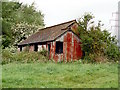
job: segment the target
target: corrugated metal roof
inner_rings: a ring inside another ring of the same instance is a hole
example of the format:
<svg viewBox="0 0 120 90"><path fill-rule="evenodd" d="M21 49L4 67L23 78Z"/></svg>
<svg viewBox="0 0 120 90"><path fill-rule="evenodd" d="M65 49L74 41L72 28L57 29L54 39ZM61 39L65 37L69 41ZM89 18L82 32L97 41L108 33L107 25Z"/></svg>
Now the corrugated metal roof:
<svg viewBox="0 0 120 90"><path fill-rule="evenodd" d="M53 40L68 30L67 28L72 25L72 24L76 22L76 20L72 20L72 21L65 22L60 24L49 27L44 28L39 30L39 31L34 34L30 36L25 40L19 43L18 45L24 45L28 44L41 42L52 41Z"/></svg>

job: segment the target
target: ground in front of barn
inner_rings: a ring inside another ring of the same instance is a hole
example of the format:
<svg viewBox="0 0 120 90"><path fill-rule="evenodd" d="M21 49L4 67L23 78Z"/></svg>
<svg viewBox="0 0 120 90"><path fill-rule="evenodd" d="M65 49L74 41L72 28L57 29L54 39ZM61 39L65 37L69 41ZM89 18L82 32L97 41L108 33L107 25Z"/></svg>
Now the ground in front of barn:
<svg viewBox="0 0 120 90"><path fill-rule="evenodd" d="M116 63L110 63L92 64L81 64L77 62L71 63L58 63L49 62L45 63L28 63L24 64L16 63L12 63L6 64L2 66L2 87L5 88L118 88L118 64Z"/></svg>

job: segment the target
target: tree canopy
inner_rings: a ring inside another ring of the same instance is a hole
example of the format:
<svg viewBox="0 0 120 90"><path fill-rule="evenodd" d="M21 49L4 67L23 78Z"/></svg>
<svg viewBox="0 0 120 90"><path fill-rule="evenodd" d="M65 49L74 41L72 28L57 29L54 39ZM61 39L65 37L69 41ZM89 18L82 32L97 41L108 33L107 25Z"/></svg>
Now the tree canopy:
<svg viewBox="0 0 120 90"><path fill-rule="evenodd" d="M1 17L2 25L2 42L3 48L8 47L11 45L15 45L21 41L22 40L26 38L30 35L38 30L38 28L40 28L44 27L44 15L40 12L42 11L37 11L35 7L35 4L33 3L30 5L25 5L21 3L17 2L7 1L9 2L2 2L2 19Z"/></svg>
<svg viewBox="0 0 120 90"><path fill-rule="evenodd" d="M81 43L82 47L83 52L84 50L85 56L88 56L91 60L95 60L96 57L101 56L107 56L111 59L118 60L120 57L120 53L117 45L117 41L114 35L113 38L110 33L107 30L103 29L102 30L103 23L102 25L100 20L97 25L95 25L93 20L94 16L90 13L86 13L80 18L79 18L78 22L79 26L78 31L79 29L79 36L81 40L82 44Z"/></svg>

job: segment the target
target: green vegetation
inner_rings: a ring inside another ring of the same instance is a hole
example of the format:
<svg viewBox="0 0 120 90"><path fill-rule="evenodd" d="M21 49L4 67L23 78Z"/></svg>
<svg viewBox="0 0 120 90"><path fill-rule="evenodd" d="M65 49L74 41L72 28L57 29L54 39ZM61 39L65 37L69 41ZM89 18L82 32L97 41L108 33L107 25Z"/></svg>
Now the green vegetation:
<svg viewBox="0 0 120 90"><path fill-rule="evenodd" d="M2 18L0 18L0 22L2 22L2 33L3 35L0 34L0 38L2 38L2 49L4 49L3 52L3 63L14 61L21 61L17 59L19 58L22 62L22 58L23 59L25 53L21 53L24 55L19 54L16 52L13 51L17 48L16 45L23 40L27 38L34 33L38 31L38 28L40 28L44 27L44 19L43 21L44 16L41 12L41 11L36 10L36 9L33 2L31 5L25 5L19 2L13 2L8 0L8 2L2 2ZM111 35L107 30L103 30L102 27L101 21L99 21L97 25L93 23L95 22L93 20L94 16L90 13L87 13L83 15L78 21L79 26L77 34L78 34L81 40L82 44L81 43L82 49L85 53L85 57L83 57L84 60L88 60L89 62L93 62L110 61L110 60L114 61L118 61L120 57L120 52L116 44L117 42L115 38L116 37L111 37ZM42 56L46 56L46 52L44 51L39 54L45 54ZM7 51L5 51L6 49L7 47ZM13 49L12 51L11 49L12 47ZM32 57L32 55L30 55L31 57ZM31 58L27 58L30 59L32 59ZM27 61L25 60L23 60L23 61ZM8 52L8 57L7 55ZM34 56L33 54L33 58ZM39 56L38 54L37 56ZM27 57L27 54L26 55ZM38 61L38 58L37 59Z"/></svg>
<svg viewBox="0 0 120 90"><path fill-rule="evenodd" d="M103 61L107 59L115 61L118 61L120 58L120 52L117 45L117 41L114 36L112 37L110 33L107 30L103 29L102 30L103 23L102 25L100 20L98 23L99 24L95 24L93 20L94 16L90 13L85 13L78 21L79 26L78 31L79 29L79 36L81 40L82 44L81 43L82 49L85 53L85 58L92 61L92 62L101 61L101 60ZM103 59L100 59L101 58Z"/></svg>
<svg viewBox="0 0 120 90"><path fill-rule="evenodd" d="M28 6L29 5L23 5L22 3L9 1L7 2L2 2L2 18L0 18L0 24L2 21L2 35L0 32L0 38L2 38L2 50L0 46L0 55L2 51L2 85L5 88L42 88L46 87L51 88L57 88L61 87L70 88L117 88L118 86L118 63L117 63L120 58L120 52L116 44L117 42L115 38L116 37L111 37L111 34L106 31L108 30L102 30L102 25L100 20L97 25L93 24L95 22L91 20L95 17L94 16L90 14L86 14L82 17L79 20L79 26L77 34L79 35L82 43L82 49L85 53L85 57L82 58L82 60L65 63L66 62L53 63L53 60L49 61L47 57L48 56L48 52L44 50L40 52L28 52L28 49L24 52L18 52L16 48L16 45L21 41L25 39L32 34L38 31L38 28L40 28L44 27L44 19L43 21L44 15L40 12L42 11L37 11L34 6L34 3ZM0 15L1 17L1 12Z"/></svg>
<svg viewBox="0 0 120 90"><path fill-rule="evenodd" d="M0 18L0 22L2 22L2 34L3 34L1 38L2 38L2 46L3 46L2 48L10 47L11 46L16 45L21 41L25 39L30 35L36 32L37 30L38 32L38 28L40 28L44 27L44 16L41 12L41 11L36 10L35 5L34 7L34 3L33 3L30 5L26 5L19 2L10 1L4 2L4 0L2 2L2 17ZM1 37L1 33L0 35Z"/></svg>
<svg viewBox="0 0 120 90"><path fill-rule="evenodd" d="M8 49L10 48L6 49L3 49L2 52L2 64L6 64L14 62L19 63L30 63L39 62L37 63L42 62L47 62L48 60L47 56L47 52L45 50L40 52L30 52L24 51L26 52L20 52L14 51L14 53L10 53L13 52Z"/></svg>
<svg viewBox="0 0 120 90"><path fill-rule="evenodd" d="M118 64L116 63L111 63L93 64L81 64L81 62L80 61L72 63L53 63L49 61L50 62L44 63L32 63L20 64L12 63L3 65L2 70L2 87L5 88L65 88L63 87L68 88L118 88Z"/></svg>
<svg viewBox="0 0 120 90"><path fill-rule="evenodd" d="M70 62L67 63L63 62L56 63L51 60L48 60L47 56L46 58L47 52L46 51L36 52L27 52L29 51L23 52L17 52L16 50L7 48L2 50L2 58L3 56L2 65L2 84L3 88L42 88L46 87L50 88L64 88L62 87L71 88L117 88L118 86L118 62L109 62L109 60L104 63L100 62L91 62L91 61L86 59Z"/></svg>

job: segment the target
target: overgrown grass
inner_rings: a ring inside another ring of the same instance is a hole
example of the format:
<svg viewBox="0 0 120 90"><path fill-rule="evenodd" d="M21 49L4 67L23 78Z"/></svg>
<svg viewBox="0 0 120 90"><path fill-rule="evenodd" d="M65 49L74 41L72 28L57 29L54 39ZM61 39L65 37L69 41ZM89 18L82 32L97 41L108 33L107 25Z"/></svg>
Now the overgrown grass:
<svg viewBox="0 0 120 90"><path fill-rule="evenodd" d="M12 63L3 65L2 70L2 84L3 88L54 88L52 87L57 88L117 88L118 86L118 64L114 63L110 63L94 64L81 64L77 62L71 63L57 63L49 62L47 63L32 63L20 64Z"/></svg>
<svg viewBox="0 0 120 90"><path fill-rule="evenodd" d="M2 53L2 64L6 64L15 62L20 63L28 63L41 62L47 62L48 60L47 56L44 56L46 55L44 54L48 52L44 52L42 50L42 54L41 52L20 52L12 53L8 50L3 50Z"/></svg>

